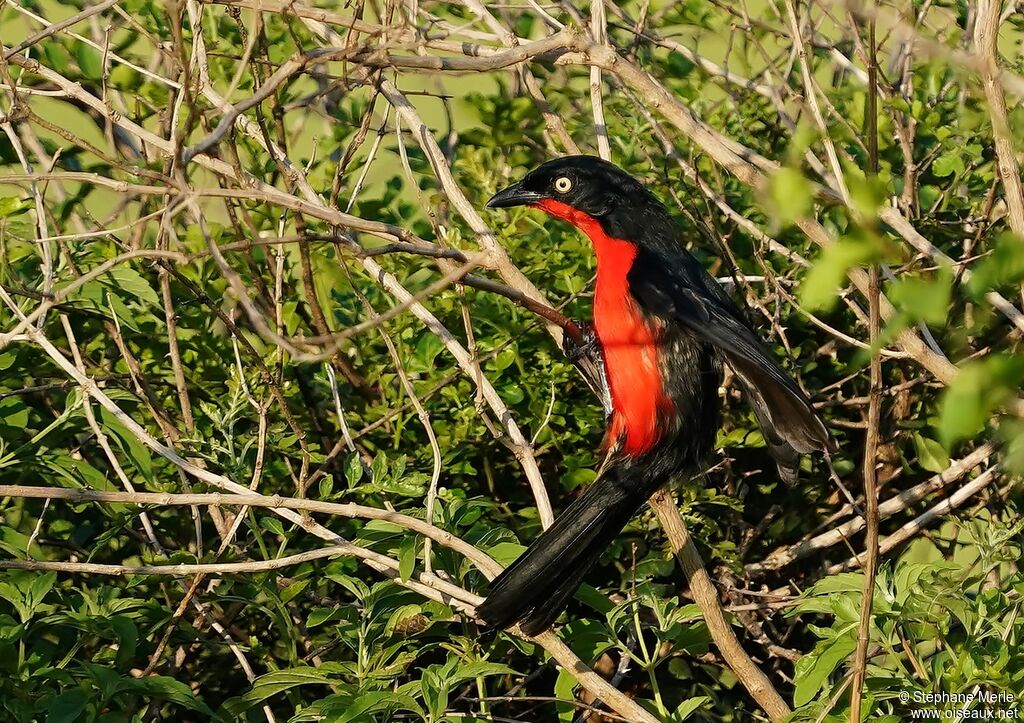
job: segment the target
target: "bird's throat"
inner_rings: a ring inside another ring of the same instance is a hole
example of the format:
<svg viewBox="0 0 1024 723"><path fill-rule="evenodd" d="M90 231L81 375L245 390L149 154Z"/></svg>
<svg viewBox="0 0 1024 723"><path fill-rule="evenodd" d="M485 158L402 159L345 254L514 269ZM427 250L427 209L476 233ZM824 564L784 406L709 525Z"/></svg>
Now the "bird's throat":
<svg viewBox="0 0 1024 723"><path fill-rule="evenodd" d="M673 411L673 403L666 393L658 359L659 323L643 313L630 292L628 274L639 250L633 242L608 235L598 220L566 204L551 200L538 202L537 207L552 215L574 224L588 236L594 248L597 260L597 277L593 308L595 330L602 346L612 401L613 412L607 440L611 445L621 441L623 453L638 456L652 449L662 436L661 420Z"/></svg>

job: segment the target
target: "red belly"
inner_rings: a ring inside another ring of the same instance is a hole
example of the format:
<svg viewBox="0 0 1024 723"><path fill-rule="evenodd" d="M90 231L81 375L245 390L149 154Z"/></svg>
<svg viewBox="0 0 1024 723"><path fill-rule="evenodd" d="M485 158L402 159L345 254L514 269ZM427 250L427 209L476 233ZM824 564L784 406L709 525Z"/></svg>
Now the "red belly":
<svg viewBox="0 0 1024 723"><path fill-rule="evenodd" d="M634 243L608 236L597 220L562 203L546 200L536 204L550 214L568 220L587 234L593 244L597 258L597 279L594 301L594 317L595 329L603 349L613 409L606 442L613 445L621 440L623 452L629 455L639 455L650 450L661 437L659 419L673 411L674 405L665 392L657 355L659 330L641 313L629 290L627 275L638 251Z"/></svg>
<svg viewBox="0 0 1024 723"><path fill-rule="evenodd" d="M608 291L599 283L594 306L596 332L603 348L613 408L608 440L610 444L621 438L623 451L630 455L639 455L651 449L660 438L659 417L672 407L665 396L657 357L655 333L638 314L631 300L623 304L622 297Z"/></svg>

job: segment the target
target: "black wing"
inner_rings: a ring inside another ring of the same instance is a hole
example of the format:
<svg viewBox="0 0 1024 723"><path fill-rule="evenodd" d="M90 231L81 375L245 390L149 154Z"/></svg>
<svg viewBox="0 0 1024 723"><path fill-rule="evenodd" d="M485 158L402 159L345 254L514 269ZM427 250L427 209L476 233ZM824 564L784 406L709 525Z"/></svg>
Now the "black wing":
<svg viewBox="0 0 1024 723"><path fill-rule="evenodd" d="M680 324L715 347L733 370L742 384L782 477L788 481L795 480L800 454L834 448L828 432L801 389L772 357L763 343L747 324L736 306L718 283L712 279L693 257L682 251L671 260L641 249L628 275L629 286L637 301L644 310Z"/></svg>

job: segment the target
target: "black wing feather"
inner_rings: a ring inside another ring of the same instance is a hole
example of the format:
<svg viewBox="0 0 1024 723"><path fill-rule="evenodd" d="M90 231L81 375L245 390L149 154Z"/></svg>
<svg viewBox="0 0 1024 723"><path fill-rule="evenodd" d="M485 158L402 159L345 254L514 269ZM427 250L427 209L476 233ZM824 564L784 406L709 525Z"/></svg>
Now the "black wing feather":
<svg viewBox="0 0 1024 723"><path fill-rule="evenodd" d="M833 448L830 436L802 390L771 356L763 343L747 324L736 306L718 283L712 279L693 257L680 250L680 257L666 260L650 252L640 251L628 275L630 288L636 300L644 310L680 324L718 350L742 383L771 452L779 464L780 472L787 481L794 480L800 454Z"/></svg>

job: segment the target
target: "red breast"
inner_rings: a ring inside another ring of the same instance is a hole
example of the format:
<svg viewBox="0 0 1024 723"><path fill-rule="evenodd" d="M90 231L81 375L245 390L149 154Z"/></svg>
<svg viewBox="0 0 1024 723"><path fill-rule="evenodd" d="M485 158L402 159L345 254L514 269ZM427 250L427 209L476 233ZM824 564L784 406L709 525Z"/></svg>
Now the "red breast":
<svg viewBox="0 0 1024 723"><path fill-rule="evenodd" d="M665 392L657 355L659 331L640 310L630 292L627 275L637 254L637 246L626 240L609 236L596 219L562 202L547 199L537 202L537 207L552 215L573 223L591 239L597 259L597 277L593 309L595 329L603 349L613 409L607 440L611 444L621 439L623 452L634 457L649 450L660 440L659 417L672 412L674 404Z"/></svg>

